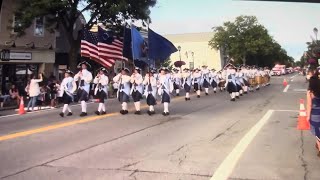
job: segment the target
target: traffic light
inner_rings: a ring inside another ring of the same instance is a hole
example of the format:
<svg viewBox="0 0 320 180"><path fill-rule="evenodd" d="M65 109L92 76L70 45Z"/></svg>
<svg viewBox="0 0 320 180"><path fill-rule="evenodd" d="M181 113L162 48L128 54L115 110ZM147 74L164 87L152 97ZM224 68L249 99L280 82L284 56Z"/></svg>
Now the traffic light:
<svg viewBox="0 0 320 180"><path fill-rule="evenodd" d="M10 59L10 50L8 49L2 49L0 53L0 60L3 61L9 61Z"/></svg>

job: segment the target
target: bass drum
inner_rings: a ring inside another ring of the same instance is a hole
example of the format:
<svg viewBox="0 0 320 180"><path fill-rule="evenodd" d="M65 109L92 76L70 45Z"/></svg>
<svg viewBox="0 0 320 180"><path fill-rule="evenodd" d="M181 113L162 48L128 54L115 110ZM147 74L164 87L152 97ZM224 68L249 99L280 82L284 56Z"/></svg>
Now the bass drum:
<svg viewBox="0 0 320 180"><path fill-rule="evenodd" d="M256 84L255 78L249 78L249 85L251 86L255 86Z"/></svg>

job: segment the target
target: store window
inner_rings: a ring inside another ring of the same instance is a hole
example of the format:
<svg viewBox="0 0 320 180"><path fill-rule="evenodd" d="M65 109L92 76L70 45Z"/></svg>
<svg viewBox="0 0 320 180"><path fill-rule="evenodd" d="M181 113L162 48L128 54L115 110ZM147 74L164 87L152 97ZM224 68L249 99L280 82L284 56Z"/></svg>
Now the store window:
<svg viewBox="0 0 320 180"><path fill-rule="evenodd" d="M18 15L14 15L13 18L13 33L17 33L22 26L21 19L20 20Z"/></svg>
<svg viewBox="0 0 320 180"><path fill-rule="evenodd" d="M34 35L37 36L43 37L44 35L44 17L37 17L35 20L35 22Z"/></svg>

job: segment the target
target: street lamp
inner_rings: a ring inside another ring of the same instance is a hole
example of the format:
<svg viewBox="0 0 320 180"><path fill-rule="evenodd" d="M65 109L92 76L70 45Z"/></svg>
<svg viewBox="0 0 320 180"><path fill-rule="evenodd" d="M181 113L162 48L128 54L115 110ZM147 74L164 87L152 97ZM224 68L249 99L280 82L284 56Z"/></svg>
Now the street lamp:
<svg viewBox="0 0 320 180"><path fill-rule="evenodd" d="M313 30L314 34L315 34L316 40L317 41L318 28L317 30L316 26Z"/></svg>
<svg viewBox="0 0 320 180"><path fill-rule="evenodd" d="M192 56L193 64L192 65L192 69L194 69L194 52L191 52Z"/></svg>

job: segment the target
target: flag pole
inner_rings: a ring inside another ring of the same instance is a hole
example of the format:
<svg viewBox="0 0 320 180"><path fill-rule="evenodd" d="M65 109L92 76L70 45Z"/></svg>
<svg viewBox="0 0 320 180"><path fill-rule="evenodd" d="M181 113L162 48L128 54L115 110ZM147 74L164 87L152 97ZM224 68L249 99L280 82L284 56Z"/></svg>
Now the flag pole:
<svg viewBox="0 0 320 180"><path fill-rule="evenodd" d="M134 51L132 39L133 39L132 36L133 38L132 29L133 24L131 20L130 26L131 38L131 43L132 57L134 68L135 66L135 62L134 55Z"/></svg>

